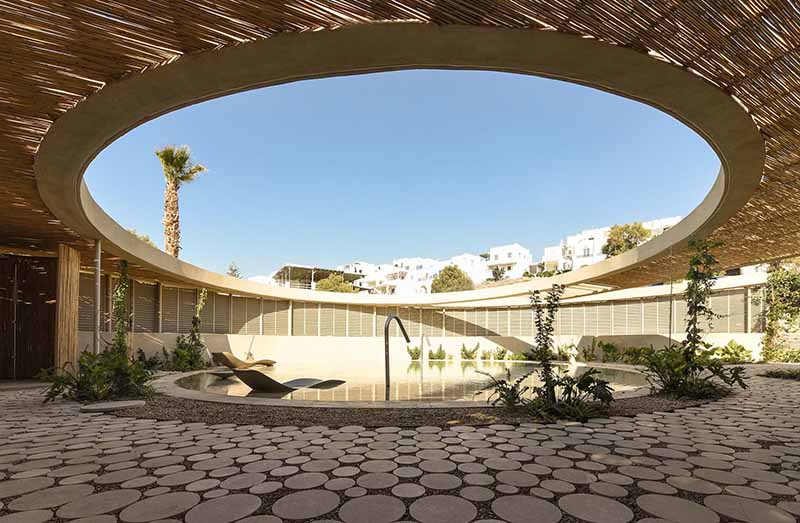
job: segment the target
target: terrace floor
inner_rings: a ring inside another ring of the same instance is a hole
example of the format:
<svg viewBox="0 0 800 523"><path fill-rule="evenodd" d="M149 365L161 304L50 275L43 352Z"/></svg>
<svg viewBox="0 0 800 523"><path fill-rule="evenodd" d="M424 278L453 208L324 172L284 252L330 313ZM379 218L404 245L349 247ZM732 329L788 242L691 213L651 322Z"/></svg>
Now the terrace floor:
<svg viewBox="0 0 800 523"><path fill-rule="evenodd" d="M192 423L80 413L78 404L64 401L43 405L38 389L0 390L0 522L82 521L95 523L164 521L273 523L281 521L340 521L351 523L505 521L509 522L680 523L790 523L800 517L800 382L752 377L750 389L705 406L578 423L432 427L306 427Z"/></svg>

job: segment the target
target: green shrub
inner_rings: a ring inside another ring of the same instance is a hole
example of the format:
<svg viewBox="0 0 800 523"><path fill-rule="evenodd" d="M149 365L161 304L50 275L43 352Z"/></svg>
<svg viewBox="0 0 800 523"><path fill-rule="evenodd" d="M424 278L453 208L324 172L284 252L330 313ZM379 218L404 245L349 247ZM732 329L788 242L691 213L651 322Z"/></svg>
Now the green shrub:
<svg viewBox="0 0 800 523"><path fill-rule="evenodd" d="M492 353L489 351L483 351L481 354L480 359L484 361L490 361L492 357Z"/></svg>
<svg viewBox="0 0 800 523"><path fill-rule="evenodd" d="M517 353L511 352L510 355L511 353L510 359L513 361L532 361L531 355L527 353Z"/></svg>
<svg viewBox="0 0 800 523"><path fill-rule="evenodd" d="M154 355L147 357L145 353L142 349L137 349L137 361L146 369L150 371L154 371L162 369L162 363L158 356Z"/></svg>
<svg viewBox="0 0 800 523"><path fill-rule="evenodd" d="M611 363L620 361L622 356L622 352L617 346L612 343L608 342L598 341L597 344L598 347L601 351L601 361L604 363L613 362Z"/></svg>
<svg viewBox="0 0 800 523"><path fill-rule="evenodd" d="M623 350L622 361L627 364L636 365L643 365L646 363L648 355L654 350L652 347L630 347Z"/></svg>
<svg viewBox="0 0 800 523"><path fill-rule="evenodd" d="M45 401L51 401L58 397L83 402L87 402L148 396L152 391L148 383L152 378L152 374L140 363L129 358L126 351L122 352L110 345L97 355L85 350L78 360L77 368L70 362L56 372L49 371L45 377L52 382L45 393Z"/></svg>
<svg viewBox="0 0 800 523"><path fill-rule="evenodd" d="M784 344L773 343L769 348L769 352L764 352L763 360L772 362L795 363L800 363L800 349L793 349L789 348Z"/></svg>
<svg viewBox="0 0 800 523"><path fill-rule="evenodd" d="M447 356L441 344L440 344L436 351L429 349L429 353L428 358L430 360L445 360Z"/></svg>
<svg viewBox="0 0 800 523"><path fill-rule="evenodd" d="M596 338L592 338L592 342L590 345L586 345L582 348L580 352L581 360L585 362L590 362L596 360L596 351L595 353L596 345Z"/></svg>
<svg viewBox="0 0 800 523"><path fill-rule="evenodd" d="M488 390L492 391L491 395L487 398L487 402L494 406L501 404L504 408L511 409L516 409L525 405L527 401L524 396L530 390L530 386L523 386L522 384L532 373L528 373L521 376L512 382L510 370L506 369L506 379L498 379L489 373L481 371L475 371L487 377L491 380L481 389L475 395Z"/></svg>
<svg viewBox="0 0 800 523"><path fill-rule="evenodd" d="M724 346L711 349L711 356L717 358L724 363L728 364L747 363L752 362L752 352L734 340L731 340Z"/></svg>
<svg viewBox="0 0 800 523"><path fill-rule="evenodd" d="M461 360L473 360L477 359L479 349L479 345L477 345L472 349L468 349L464 343L462 343L461 350Z"/></svg>
<svg viewBox="0 0 800 523"><path fill-rule="evenodd" d="M694 252L690 260L689 270L686 277L687 285L684 296L687 306L687 316L686 339L680 344L667 347L660 351L651 351L647 356L645 372L652 389L673 397L708 398L716 398L730 393L730 387L737 385L742 388L747 388L743 367L725 367L720 359L713 357L710 345L702 340L702 320L705 319L710 326L712 320L717 317L707 304L714 284L717 278L717 260L710 250L719 244L701 240L691 240L688 245Z"/></svg>
<svg viewBox="0 0 800 523"><path fill-rule="evenodd" d="M727 387L737 385L743 388L747 388L744 378L742 367L724 367L721 361L711 356L710 352L695 355L691 359L687 359L683 345L674 345L658 351L651 351L646 357L644 373L653 391L659 391L671 397L708 398L718 398L724 396L731 390ZM718 383L715 379L719 380L723 384Z"/></svg>
<svg viewBox="0 0 800 523"><path fill-rule="evenodd" d="M498 346L492 350L492 359L497 361L501 361L506 359L507 354L507 350L504 347Z"/></svg>
<svg viewBox="0 0 800 523"><path fill-rule="evenodd" d="M800 369L780 369L776 370L772 370L764 372L760 376L772 378L785 379L792 380L796 380L800 381Z"/></svg>
<svg viewBox="0 0 800 523"><path fill-rule="evenodd" d="M68 362L60 369L52 369L42 372L41 376L51 382L45 393L45 402L53 400L58 397L84 402L148 396L152 391L148 383L152 378L152 373L145 368L143 364L131 358L128 353L127 339L128 331L128 315L127 310L129 282L127 272L127 263L123 261L120 264L120 277L112 295L112 313L115 334L111 343L104 350L97 354L85 351L81 354L77 362L77 368L72 362Z"/></svg>
<svg viewBox="0 0 800 523"><path fill-rule="evenodd" d="M575 344L561 344L556 349L556 360L561 361L570 361L570 356L574 353L575 349Z"/></svg>
<svg viewBox="0 0 800 523"><path fill-rule="evenodd" d="M420 347L416 346L412 347L407 345L406 350L412 361L421 360L422 350Z"/></svg>
<svg viewBox="0 0 800 523"><path fill-rule="evenodd" d="M162 348L164 361L162 367L167 370L184 372L205 369L209 364L203 356L205 349L205 345L200 336L200 327L201 323L200 316L201 312L205 305L207 294L206 289L202 289L195 309L195 313L192 318L192 326L189 334L185 335L179 335L176 339L176 349L171 353Z"/></svg>
<svg viewBox="0 0 800 523"><path fill-rule="evenodd" d="M529 406L533 413L547 421L552 421L564 419L583 421L606 413L608 406L613 399L613 390L608 382L597 377L599 373L598 369L591 368L582 374L575 377L564 375L556 378L554 382L556 393L556 401L548 401L545 390L540 387L533 388L534 398L530 401Z"/></svg>

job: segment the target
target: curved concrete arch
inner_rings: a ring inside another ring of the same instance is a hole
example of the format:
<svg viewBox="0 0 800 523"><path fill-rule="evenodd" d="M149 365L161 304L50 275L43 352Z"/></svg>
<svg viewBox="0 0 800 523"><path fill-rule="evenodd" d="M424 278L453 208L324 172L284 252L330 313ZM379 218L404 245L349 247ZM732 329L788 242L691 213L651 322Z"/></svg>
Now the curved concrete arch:
<svg viewBox="0 0 800 523"><path fill-rule="evenodd" d="M690 238L707 236L744 205L758 186L764 164L764 142L752 119L730 96L694 74L638 52L559 32L478 27L396 23L364 25L343 29L278 36L225 49L193 55L108 85L59 118L46 135L36 155L35 172L40 194L50 209L63 223L85 237L103 239L105 249L153 271L193 285L242 294L306 301L337 303L411 305L470 304L519 296L559 283L569 285L582 284L636 267ZM543 278L524 283L465 292L436 294L405 299L393 296L335 294L270 286L223 276L179 260L134 238L95 203L82 179L86 167L103 148L128 131L163 114L199 102L245 90L315 78L419 68L492 70L542 76L586 85L642 102L668 113L701 135L717 153L721 163L720 175L702 203L675 227L636 249L597 264L552 278ZM604 287L585 287L585 293Z"/></svg>

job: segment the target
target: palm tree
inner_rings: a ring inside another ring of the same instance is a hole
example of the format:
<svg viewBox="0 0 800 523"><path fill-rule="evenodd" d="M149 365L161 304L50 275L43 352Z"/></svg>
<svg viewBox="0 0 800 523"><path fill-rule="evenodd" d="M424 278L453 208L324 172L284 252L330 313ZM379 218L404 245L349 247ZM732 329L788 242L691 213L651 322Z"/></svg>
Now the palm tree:
<svg viewBox="0 0 800 523"><path fill-rule="evenodd" d="M160 160L165 178L166 186L164 196L164 214L162 222L164 227L164 239L165 249L167 253L177 258L180 250L180 228L178 192L182 184L193 181L207 169L202 165L192 163L189 146L178 147L170 145L156 151L156 155Z"/></svg>

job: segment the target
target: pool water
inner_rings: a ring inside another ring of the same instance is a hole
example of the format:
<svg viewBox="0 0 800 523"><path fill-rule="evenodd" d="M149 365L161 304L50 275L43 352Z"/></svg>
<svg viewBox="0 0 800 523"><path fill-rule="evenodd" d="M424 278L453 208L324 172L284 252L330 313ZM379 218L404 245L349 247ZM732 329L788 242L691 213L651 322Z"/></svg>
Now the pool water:
<svg viewBox="0 0 800 523"><path fill-rule="evenodd" d="M540 386L536 364L526 362L486 362L432 361L422 363L396 364L392 365L391 399L399 401L472 401L485 402L492 392L481 390L490 382L490 378L478 372L484 372L503 379L509 371L512 380L532 372L523 383L529 386ZM306 389L287 394L261 393L251 389L236 377L220 378L208 372L196 374L178 381L178 385L185 388L220 395L246 397L281 398L288 400L349 401L383 401L385 392L384 373L383 365L358 363L335 370L336 365L305 363L292 365L279 363L271 368L261 368L266 374L279 381L283 382L298 378L343 379L345 383L335 388L326 390ZM618 369L600 368L599 377L610 382L616 392L628 391L647 385L645 377L638 372ZM556 367L563 374L580 375L590 367L561 364Z"/></svg>

